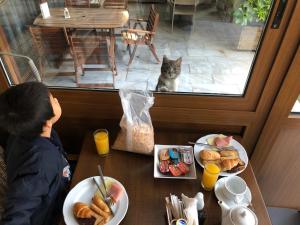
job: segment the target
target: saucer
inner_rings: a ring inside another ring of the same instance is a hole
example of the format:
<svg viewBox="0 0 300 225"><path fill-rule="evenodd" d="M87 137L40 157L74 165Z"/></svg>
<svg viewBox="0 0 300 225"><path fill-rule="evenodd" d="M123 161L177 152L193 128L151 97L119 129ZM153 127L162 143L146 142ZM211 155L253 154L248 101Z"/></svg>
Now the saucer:
<svg viewBox="0 0 300 225"><path fill-rule="evenodd" d="M218 200L222 201L230 207L230 208L238 205L241 206L246 206L246 207L251 203L252 197L250 189L247 186L246 191L246 192L243 199L241 200L239 204L238 204L232 199L228 199L223 193L223 189L225 184L225 180L229 178L225 177L220 179L216 182L216 183L214 188L215 194Z"/></svg>

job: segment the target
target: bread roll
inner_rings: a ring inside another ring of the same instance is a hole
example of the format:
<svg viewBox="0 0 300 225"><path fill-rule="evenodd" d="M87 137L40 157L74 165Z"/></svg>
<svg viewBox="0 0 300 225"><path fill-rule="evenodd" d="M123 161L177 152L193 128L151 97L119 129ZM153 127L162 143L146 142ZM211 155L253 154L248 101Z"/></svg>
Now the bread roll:
<svg viewBox="0 0 300 225"><path fill-rule="evenodd" d="M219 152L221 156L221 159L235 159L239 158L239 155L237 151L235 150L223 150Z"/></svg>
<svg viewBox="0 0 300 225"><path fill-rule="evenodd" d="M87 204L79 202L78 202L74 204L73 209L73 213L75 217L80 218L93 218L91 217L97 218L97 214L91 210Z"/></svg>
<svg viewBox="0 0 300 225"><path fill-rule="evenodd" d="M200 159L205 160L216 160L220 159L220 155L217 151L209 150L202 150L200 153Z"/></svg>
<svg viewBox="0 0 300 225"><path fill-rule="evenodd" d="M95 195L94 196L92 199L92 202L103 211L108 213L110 212L109 208L106 204L99 196Z"/></svg>
<svg viewBox="0 0 300 225"><path fill-rule="evenodd" d="M221 161L221 167L222 171L225 171L230 170L234 167L237 166L240 160L239 158L237 159L226 159Z"/></svg>

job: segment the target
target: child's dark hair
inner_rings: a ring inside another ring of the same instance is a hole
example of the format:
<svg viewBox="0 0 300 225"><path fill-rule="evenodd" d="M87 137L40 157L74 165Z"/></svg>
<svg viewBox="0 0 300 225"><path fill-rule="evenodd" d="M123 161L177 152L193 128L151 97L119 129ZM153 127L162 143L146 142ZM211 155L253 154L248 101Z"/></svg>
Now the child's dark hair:
<svg viewBox="0 0 300 225"><path fill-rule="evenodd" d="M27 82L10 88L0 95L0 126L11 134L16 135L27 137L37 137L42 133L45 122L54 116L53 109L50 100L50 94L46 86L39 82Z"/></svg>

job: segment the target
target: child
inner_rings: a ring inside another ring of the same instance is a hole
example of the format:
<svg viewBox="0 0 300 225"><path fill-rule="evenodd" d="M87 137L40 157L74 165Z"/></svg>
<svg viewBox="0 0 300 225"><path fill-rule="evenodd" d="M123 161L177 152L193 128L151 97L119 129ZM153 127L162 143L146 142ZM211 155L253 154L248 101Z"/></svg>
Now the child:
<svg viewBox="0 0 300 225"><path fill-rule="evenodd" d="M0 95L0 126L10 133L5 151L5 157L7 169L7 181L8 189L5 198L5 210L0 225L52 225L57 223L54 219L56 214L61 213L62 202L67 185L70 178L69 165L65 158L65 154L57 133L51 127L57 122L61 115L61 108L56 98L51 95L46 86L41 83L35 82L28 82L12 87Z"/></svg>

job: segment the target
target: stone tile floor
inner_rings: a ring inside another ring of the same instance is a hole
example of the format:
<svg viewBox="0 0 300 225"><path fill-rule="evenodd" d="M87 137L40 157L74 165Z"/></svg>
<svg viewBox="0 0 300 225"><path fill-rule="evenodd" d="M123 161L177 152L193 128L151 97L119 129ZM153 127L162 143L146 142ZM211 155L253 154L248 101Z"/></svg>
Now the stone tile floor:
<svg viewBox="0 0 300 225"><path fill-rule="evenodd" d="M182 70L179 80L179 92L207 93L208 94L227 94L242 95L244 89L255 53L250 51L238 51L236 48L241 30L240 26L230 23L222 22L222 19L219 17L214 5L199 5L194 24L191 23L190 17L176 16L173 34L171 31L171 25L169 9L166 4L157 4L160 14L160 20L158 30L155 37L154 43L157 49L157 53L160 59L165 55L172 59L183 57ZM127 64L129 59L129 55L119 36L116 41L116 61L118 70L118 74L115 78L115 88L120 88L124 86L140 89L147 88L151 90L155 89L160 73L161 64L157 64L147 46L139 46L132 64L127 75ZM87 72L81 79L81 83L103 83L112 82L112 74L109 72ZM53 76L45 78L45 82L49 85L60 86L75 87L74 76ZM150 4L136 4L132 3L128 5L130 17L134 17L148 14L149 10ZM72 65L67 65L66 68L73 70Z"/></svg>

